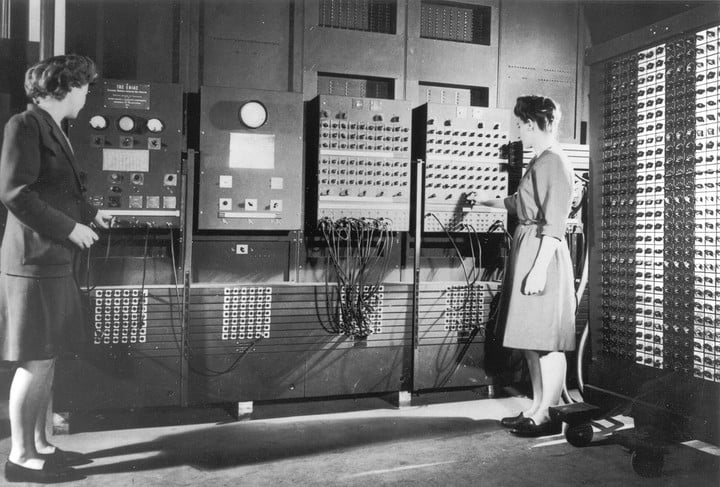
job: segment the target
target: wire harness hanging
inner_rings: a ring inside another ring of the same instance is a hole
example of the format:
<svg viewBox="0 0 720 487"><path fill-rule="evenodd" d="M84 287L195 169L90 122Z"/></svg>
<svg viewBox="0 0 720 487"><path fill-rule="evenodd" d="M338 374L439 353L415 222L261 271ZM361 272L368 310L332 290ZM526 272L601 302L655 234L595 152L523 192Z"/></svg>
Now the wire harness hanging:
<svg viewBox="0 0 720 487"><path fill-rule="evenodd" d="M319 220L319 227L327 244L325 281L326 299L326 309L329 323L326 327L330 332L355 337L364 337L380 331L379 309L383 296L383 282L392 252L394 238L391 221L386 219L359 218L350 218L346 217L335 220L326 217ZM335 283L333 289L331 282Z"/></svg>

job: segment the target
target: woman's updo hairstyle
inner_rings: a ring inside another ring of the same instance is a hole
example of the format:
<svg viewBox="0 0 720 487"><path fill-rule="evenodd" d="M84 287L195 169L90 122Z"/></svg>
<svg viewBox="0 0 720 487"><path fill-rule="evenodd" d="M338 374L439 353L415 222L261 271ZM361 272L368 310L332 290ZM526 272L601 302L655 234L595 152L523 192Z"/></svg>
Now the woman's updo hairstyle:
<svg viewBox="0 0 720 487"><path fill-rule="evenodd" d="M73 87L80 87L93 81L97 75L95 63L89 57L73 54L52 57L39 62L26 71L24 87L28 97L33 100L40 98L51 97L58 100L63 100Z"/></svg>
<svg viewBox="0 0 720 487"><path fill-rule="evenodd" d="M561 117L561 113L559 105L550 98L541 96L531 95L518 97L514 109L514 114L524 122L533 121L537 124L540 130L552 132L557 126Z"/></svg>

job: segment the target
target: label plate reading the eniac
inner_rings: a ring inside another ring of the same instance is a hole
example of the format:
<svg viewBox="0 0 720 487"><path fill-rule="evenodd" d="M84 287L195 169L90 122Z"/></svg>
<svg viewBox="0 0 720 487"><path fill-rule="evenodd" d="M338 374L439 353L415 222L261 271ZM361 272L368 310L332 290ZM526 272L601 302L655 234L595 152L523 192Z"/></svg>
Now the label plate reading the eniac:
<svg viewBox="0 0 720 487"><path fill-rule="evenodd" d="M106 108L134 109L141 110L150 110L150 84L146 83L123 82L111 81L104 81L104 96L103 103Z"/></svg>

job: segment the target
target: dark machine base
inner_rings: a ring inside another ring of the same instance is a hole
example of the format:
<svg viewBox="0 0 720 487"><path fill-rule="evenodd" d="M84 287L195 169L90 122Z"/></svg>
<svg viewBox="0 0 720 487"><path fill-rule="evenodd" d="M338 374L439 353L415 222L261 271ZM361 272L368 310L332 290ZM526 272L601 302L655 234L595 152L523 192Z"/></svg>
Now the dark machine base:
<svg viewBox="0 0 720 487"><path fill-rule="evenodd" d="M660 476L663 468L665 455L669 453L672 444L647 432L636 429L626 430L614 433L611 437L611 441L621 445L628 449L631 453L631 464L635 472L642 477L653 478Z"/></svg>
<svg viewBox="0 0 720 487"><path fill-rule="evenodd" d="M661 475L665 461L665 456L681 443L689 438L670 435L667 431L677 431L677 428L671 428L668 423L673 418L665 417L662 424L658 424L658 414L652 414L653 409L640 407L636 404L630 412L635 424L635 428L618 431L613 433L605 439L605 443L612 443L621 445L631 452L631 465L637 475L648 478L655 478ZM565 433L566 441L576 447L584 447L591 444L593 437L592 421L602 418L605 414L604 409L587 403L574 403L566 405L550 408L550 416L553 421L562 421L568 424Z"/></svg>

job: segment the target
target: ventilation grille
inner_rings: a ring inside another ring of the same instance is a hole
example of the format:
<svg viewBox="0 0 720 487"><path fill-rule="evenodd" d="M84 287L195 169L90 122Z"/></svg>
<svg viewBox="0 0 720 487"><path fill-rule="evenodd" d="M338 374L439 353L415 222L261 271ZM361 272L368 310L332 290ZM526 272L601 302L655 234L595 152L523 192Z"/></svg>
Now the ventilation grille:
<svg viewBox="0 0 720 487"><path fill-rule="evenodd" d="M396 0L320 0L319 7L319 26L324 27L392 34L396 34L396 15L397 9Z"/></svg>
<svg viewBox="0 0 720 487"><path fill-rule="evenodd" d="M483 45L490 45L491 7L466 4L437 2L427 2L423 1L421 9L421 38L461 42Z"/></svg>
<svg viewBox="0 0 720 487"><path fill-rule="evenodd" d="M378 78L356 77L344 75L325 73L327 74L318 73L318 94L323 95L332 95L367 98L394 99L394 79Z"/></svg>

